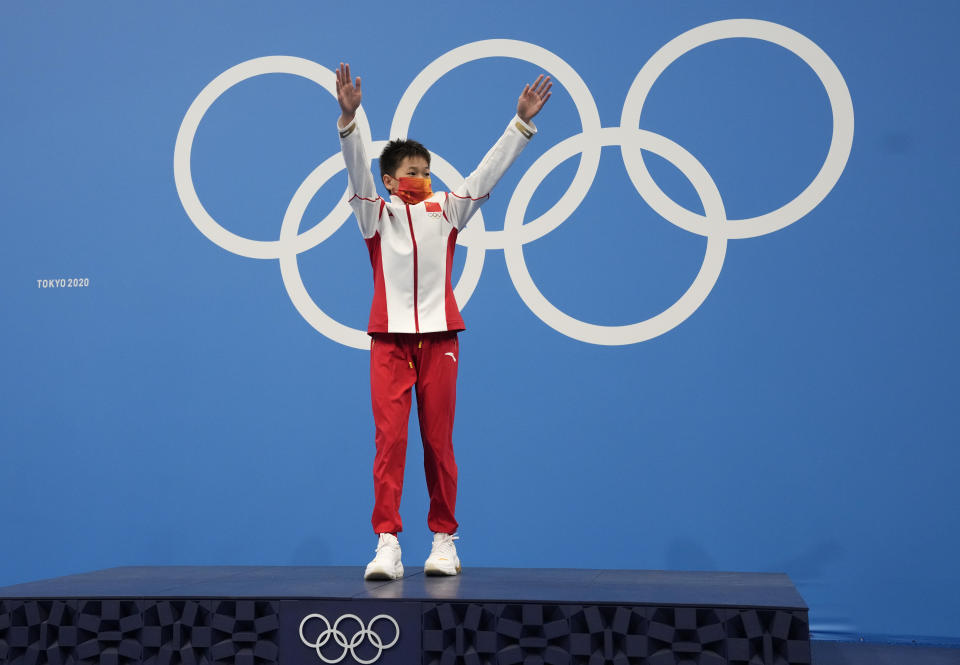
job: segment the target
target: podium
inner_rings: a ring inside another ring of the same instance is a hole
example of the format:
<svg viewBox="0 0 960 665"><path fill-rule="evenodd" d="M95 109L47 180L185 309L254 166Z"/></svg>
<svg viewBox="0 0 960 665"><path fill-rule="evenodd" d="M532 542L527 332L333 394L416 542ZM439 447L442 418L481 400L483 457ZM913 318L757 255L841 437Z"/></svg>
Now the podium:
<svg viewBox="0 0 960 665"><path fill-rule="evenodd" d="M635 570L468 568L459 577L429 577L412 567L400 581L364 582L362 567L262 566L124 566L0 588L0 665L178 664L303 665L330 663L456 665L597 665L606 664L787 665L811 663L807 605L785 574Z"/></svg>

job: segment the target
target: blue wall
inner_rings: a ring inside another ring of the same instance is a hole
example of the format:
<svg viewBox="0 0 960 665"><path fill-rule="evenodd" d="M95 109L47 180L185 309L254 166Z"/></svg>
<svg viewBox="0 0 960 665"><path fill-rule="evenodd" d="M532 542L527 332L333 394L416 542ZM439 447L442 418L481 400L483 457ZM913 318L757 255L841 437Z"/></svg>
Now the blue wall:
<svg viewBox="0 0 960 665"><path fill-rule="evenodd" d="M958 257L957 3L623 2L569 5L497 2L474 8L460 3L406 4L330 5L315 2L5 3L0 11L0 202L4 225L0 279L2 301L0 585L124 564L365 564L376 545L371 530L373 437L366 352L352 348L366 322L372 286L366 249L342 199L347 176L335 167L337 101L323 86L342 59L361 77L370 138L387 140L399 107L410 110L409 132L453 168L433 173L444 187L470 172L510 119L523 86L544 70L557 77L553 97L535 121L540 131L483 208L483 223L461 238L475 249L463 284L478 280L465 308L455 442L461 474L459 550L466 565L787 571L809 603L814 637L960 642L957 395ZM405 559L417 566L429 550L422 459L414 426L403 507ZM182 132L205 87L237 64L245 77L268 55L303 59L265 61L277 73L248 76L214 98L189 142ZM693 28L707 42L676 57L636 100L661 48ZM580 328L539 307L518 263L520 254L538 290L560 312L602 328ZM404 94L421 73L445 63L449 70L422 94ZM314 168L332 158L332 169L305 184L302 219L287 209ZM178 134L181 184L191 181L209 224L174 179ZM490 38L479 60L449 52ZM641 182L639 150L663 197ZM520 230L564 199L570 210ZM799 196L799 210L768 217ZM90 280L69 289L42 280ZM829 174L805 194L825 163ZM769 22L713 24L733 18Z"/></svg>

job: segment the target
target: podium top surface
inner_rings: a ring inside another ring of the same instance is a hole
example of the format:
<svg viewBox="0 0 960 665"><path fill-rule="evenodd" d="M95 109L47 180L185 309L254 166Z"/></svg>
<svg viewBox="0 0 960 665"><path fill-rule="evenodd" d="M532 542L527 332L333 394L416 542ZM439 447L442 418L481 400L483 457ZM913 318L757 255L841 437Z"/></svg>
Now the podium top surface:
<svg viewBox="0 0 960 665"><path fill-rule="evenodd" d="M536 602L737 607L808 610L806 605L787 574L699 571L563 569L535 569L468 567L457 577L427 577L420 568L407 568L403 580L379 582L363 581L363 567L313 566L125 566L1 587L0 599L135 598L191 599L208 598L393 600L401 601Z"/></svg>

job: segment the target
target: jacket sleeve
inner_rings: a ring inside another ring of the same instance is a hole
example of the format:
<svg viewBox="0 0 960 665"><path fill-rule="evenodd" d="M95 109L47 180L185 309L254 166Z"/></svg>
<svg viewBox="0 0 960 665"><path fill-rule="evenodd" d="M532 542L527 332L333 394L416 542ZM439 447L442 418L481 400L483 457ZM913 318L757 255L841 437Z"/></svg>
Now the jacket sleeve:
<svg viewBox="0 0 960 665"><path fill-rule="evenodd" d="M362 234L365 239L373 237L377 230L384 201L377 193L366 150L358 130L356 118L343 128L338 127L341 149L347 170L351 193L349 203L355 214Z"/></svg>
<svg viewBox="0 0 960 665"><path fill-rule="evenodd" d="M532 122L526 124L516 114L508 125L504 133L483 158L475 170L467 177L463 183L447 194L445 205L445 212L449 221L461 231L480 206L489 199L489 193L526 146L537 131Z"/></svg>

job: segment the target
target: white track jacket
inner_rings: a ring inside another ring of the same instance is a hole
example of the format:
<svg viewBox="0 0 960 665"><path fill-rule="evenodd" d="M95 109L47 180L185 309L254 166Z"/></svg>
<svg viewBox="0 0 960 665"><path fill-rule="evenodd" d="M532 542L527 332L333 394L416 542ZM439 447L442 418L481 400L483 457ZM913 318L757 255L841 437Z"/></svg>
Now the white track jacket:
<svg viewBox="0 0 960 665"><path fill-rule="evenodd" d="M453 192L435 192L425 201L411 205L392 194L388 202L377 194L369 160L355 120L339 131L341 147L353 193L349 200L368 248L374 279L374 292L367 332L414 333L463 330L464 324L453 294L451 272L457 235L477 210L488 198L492 189L537 131L535 126L514 116L501 137L484 157L477 168Z"/></svg>

